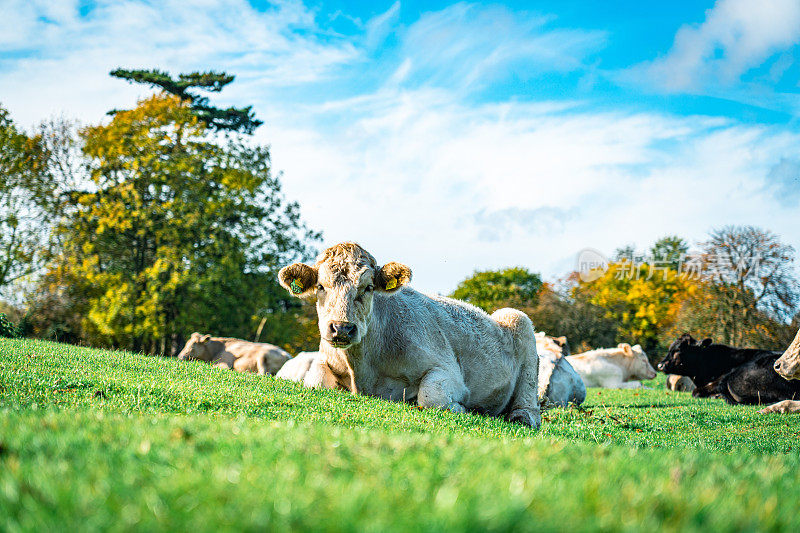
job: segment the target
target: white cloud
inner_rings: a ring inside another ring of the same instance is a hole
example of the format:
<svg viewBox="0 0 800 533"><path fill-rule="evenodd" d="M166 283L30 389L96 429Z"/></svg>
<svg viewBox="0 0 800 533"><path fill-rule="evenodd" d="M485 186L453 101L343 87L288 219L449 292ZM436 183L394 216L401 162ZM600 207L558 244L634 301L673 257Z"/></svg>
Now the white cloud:
<svg viewBox="0 0 800 533"><path fill-rule="evenodd" d="M796 210L779 204L764 183L770 170L784 157L795 157L800 135L777 128L739 125L732 120L624 111L593 111L586 102L508 102L478 105L470 103L468 87L477 87L512 72L524 78L526 69L552 72L576 70L604 42L605 34L552 28L550 18L461 4L423 17L406 29L396 26L397 4L379 17L361 25L364 33L348 39L319 27L314 12L295 2L284 2L264 12L243 1L210 0L190 6L176 0L154 3L104 1L82 18L75 3L51 13L48 3L21 2L0 16L9 33L0 32L0 96L18 121L29 125L53 113L65 112L90 123L100 120L107 109L131 105L135 95L150 92L110 78L106 73L117 66L154 66L175 72L212 68L237 73L238 79L219 97L222 103L253 104L266 125L256 133L258 140L271 144L275 168L286 171L283 180L288 195L299 200L312 227L324 230L327 243L354 238L369 248L379 260L401 260L413 267L417 288L447 292L474 269L522 265L550 276L569 270L577 250L589 246L608 252L629 241L644 246L668 232L700 240L709 228L728 223L749 223L771 228L800 250ZM390 58L370 59L369 51L396 28L401 50ZM763 48L749 43L730 65L745 65ZM362 89L361 78L379 78L376 91ZM342 96L329 96L334 85Z"/></svg>
<svg viewBox="0 0 800 533"><path fill-rule="evenodd" d="M467 106L449 101L447 91L382 92L370 99L352 100L304 115L314 120L299 124L296 115L272 115L265 135L273 140L275 166L286 169L285 187L291 195L301 198L305 214L314 225L325 229L327 243L354 238L369 248L379 260L405 260L415 271L415 285L427 290L447 292L474 269L522 265L550 276L566 273L579 249L588 246L609 252L630 241L644 248L661 236L675 233L698 242L715 225L748 223L770 228L799 248L795 210L775 205L774 197L763 189L769 168L800 143L800 135L758 126L742 126L725 120L696 117L682 118L650 113L598 113L547 103Z"/></svg>
<svg viewBox="0 0 800 533"><path fill-rule="evenodd" d="M499 77L513 75L523 80L532 78L544 72L569 72L582 67L586 58L604 46L606 35L603 31L554 28L547 27L554 17L522 12L512 12L506 7L459 3L438 11L425 13L403 33L399 55L412 66L411 78L420 83L452 87L471 87L485 85Z"/></svg>
<svg viewBox="0 0 800 533"><path fill-rule="evenodd" d="M150 92L142 88L126 87L124 83L110 78L107 73L117 67L155 67L172 71L216 69L237 73L238 81L222 95L222 100L240 97L242 91L249 91L248 99L265 97L268 89L276 90L324 80L339 66L353 61L359 53L354 45L341 37L327 35L316 25L313 13L297 2L281 2L266 11L259 11L243 0L210 0L201 4L170 0L153 4L130 0L97 2L88 15L79 18L77 3L65 3L56 11L49 2L12 4L4 13L3 24L15 31L0 34L0 92L4 104L11 108L19 121L30 122L65 109L81 117L99 117L105 110L129 105L134 95Z"/></svg>
<svg viewBox="0 0 800 533"><path fill-rule="evenodd" d="M800 207L800 160L793 158L782 158L775 166L771 168L767 176L766 189L773 194L775 199L783 206L796 208Z"/></svg>
<svg viewBox="0 0 800 533"><path fill-rule="evenodd" d="M733 85L746 72L762 63L776 53L790 48L800 43L800 3L796 0L718 0L714 7L707 11L706 21L699 25L683 25L676 34L672 48L666 55L653 61L639 65L629 73L630 77L643 79L663 91L693 91L714 84Z"/></svg>

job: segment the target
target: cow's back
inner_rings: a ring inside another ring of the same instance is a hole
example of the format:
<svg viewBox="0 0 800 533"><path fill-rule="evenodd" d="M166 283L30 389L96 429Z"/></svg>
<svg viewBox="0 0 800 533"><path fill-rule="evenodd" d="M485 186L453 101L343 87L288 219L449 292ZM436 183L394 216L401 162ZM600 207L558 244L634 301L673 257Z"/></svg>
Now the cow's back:
<svg viewBox="0 0 800 533"><path fill-rule="evenodd" d="M286 362L276 374L276 378L302 383L311 365L318 356L319 358L319 352L301 352L293 358Z"/></svg>
<svg viewBox="0 0 800 533"><path fill-rule="evenodd" d="M230 360L230 365L237 370L275 374L291 357L286 351L272 344L251 342L239 339L221 338L211 338L218 341L224 346L217 354L216 359L226 362Z"/></svg>
<svg viewBox="0 0 800 533"><path fill-rule="evenodd" d="M749 404L753 405L774 403L779 401L800 399L800 381L794 380L786 380L776 373L774 369L774 364L780 356L779 352L767 352L753 360L736 368L721 378L716 390L730 403Z"/></svg>

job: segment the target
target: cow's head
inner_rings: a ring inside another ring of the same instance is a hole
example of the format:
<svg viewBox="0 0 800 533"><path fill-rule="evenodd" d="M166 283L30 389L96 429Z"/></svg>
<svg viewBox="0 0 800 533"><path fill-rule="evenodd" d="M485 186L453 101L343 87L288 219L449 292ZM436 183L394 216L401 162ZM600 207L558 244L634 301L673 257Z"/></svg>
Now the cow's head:
<svg viewBox="0 0 800 533"><path fill-rule="evenodd" d="M656 372L650 363L648 357L639 344L632 346L627 343L620 343L618 347L628 360L628 367L630 374L630 379L652 379L656 377Z"/></svg>
<svg viewBox="0 0 800 533"><path fill-rule="evenodd" d="M780 358L774 363L774 368L777 373L786 379L800 379L800 329L793 342Z"/></svg>
<svg viewBox="0 0 800 533"><path fill-rule="evenodd" d="M299 262L283 268L279 273L279 283L296 297L315 297L321 340L336 348L346 349L360 342L370 325L375 292L390 294L397 291L411 280L411 270L403 264L391 262L379 267L373 256L357 244L348 242L335 245L322 252L313 267Z"/></svg>
<svg viewBox="0 0 800 533"><path fill-rule="evenodd" d="M183 349L177 356L179 360L197 360L208 361L210 358L208 354L208 343L211 337L210 335L203 335L197 332L193 332Z"/></svg>
<svg viewBox="0 0 800 533"><path fill-rule="evenodd" d="M547 350L559 356L569 356L570 352L566 336L556 337L547 336L544 332L536 332L535 336L537 344L537 350Z"/></svg>
<svg viewBox="0 0 800 533"><path fill-rule="evenodd" d="M657 365L657 369L665 373L692 376L697 375L697 369L705 366L704 361L705 351L712 343L712 339L707 338L700 342L695 339L688 333L685 333L670 345L667 356Z"/></svg>

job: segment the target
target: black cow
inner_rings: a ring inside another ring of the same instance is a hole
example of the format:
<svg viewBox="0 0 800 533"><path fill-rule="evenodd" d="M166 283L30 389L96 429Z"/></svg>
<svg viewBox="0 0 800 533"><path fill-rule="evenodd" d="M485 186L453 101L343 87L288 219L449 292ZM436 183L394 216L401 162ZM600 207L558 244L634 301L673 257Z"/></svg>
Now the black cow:
<svg viewBox="0 0 800 533"><path fill-rule="evenodd" d="M764 354L749 362L739 366L708 385L707 389L713 393L719 395L731 404L770 404L784 400L794 400L800 398L800 381L794 380L787 380L775 372L774 367L775 361L781 356L781 352L773 352Z"/></svg>
<svg viewBox="0 0 800 533"><path fill-rule="evenodd" d="M657 366L658 370L667 373L688 376L693 380L697 387L691 394L696 397L705 397L719 395L717 380L737 367L754 360L764 355L780 355L780 352L755 349L737 348L719 344L714 344L710 338L705 339L701 342L697 342L690 334L684 332L670 347L667 355Z"/></svg>

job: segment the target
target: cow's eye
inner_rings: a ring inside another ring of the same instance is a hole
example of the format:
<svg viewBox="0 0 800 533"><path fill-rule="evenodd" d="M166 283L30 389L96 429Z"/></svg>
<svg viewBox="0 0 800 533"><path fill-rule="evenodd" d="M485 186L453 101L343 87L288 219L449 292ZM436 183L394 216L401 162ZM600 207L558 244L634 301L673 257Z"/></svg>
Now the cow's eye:
<svg viewBox="0 0 800 533"><path fill-rule="evenodd" d="M373 285L369 285L365 288L365 292L372 292L374 290L374 286Z"/></svg>
<svg viewBox="0 0 800 533"><path fill-rule="evenodd" d="M320 291L324 290L324 288L322 284L317 284L316 289Z"/></svg>

